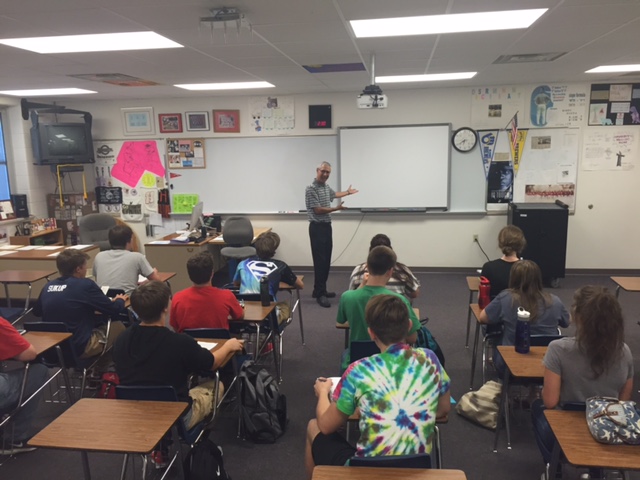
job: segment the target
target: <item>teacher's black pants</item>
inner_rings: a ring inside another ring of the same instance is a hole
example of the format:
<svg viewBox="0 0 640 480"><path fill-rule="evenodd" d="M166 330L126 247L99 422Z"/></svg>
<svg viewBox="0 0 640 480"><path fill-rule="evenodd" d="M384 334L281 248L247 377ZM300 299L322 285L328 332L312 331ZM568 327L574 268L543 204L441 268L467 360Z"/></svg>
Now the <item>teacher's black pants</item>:
<svg viewBox="0 0 640 480"><path fill-rule="evenodd" d="M326 285L329 273L332 253L332 227L330 222L310 222L309 227L309 232L314 268L314 283L313 296L318 297L324 295L327 291Z"/></svg>

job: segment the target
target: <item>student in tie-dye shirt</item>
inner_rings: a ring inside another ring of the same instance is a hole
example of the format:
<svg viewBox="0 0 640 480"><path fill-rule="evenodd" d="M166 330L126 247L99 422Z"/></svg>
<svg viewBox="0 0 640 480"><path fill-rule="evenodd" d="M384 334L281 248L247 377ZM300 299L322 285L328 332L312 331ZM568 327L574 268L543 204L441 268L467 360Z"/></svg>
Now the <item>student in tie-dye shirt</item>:
<svg viewBox="0 0 640 480"><path fill-rule="evenodd" d="M353 456L405 455L431 452L430 438L434 430L436 418L446 417L450 409L450 380L433 352L425 349L415 349L403 342L411 325L405 303L397 295L376 295L367 304L365 315L369 334L382 353L352 363L341 378L331 398L332 380L321 378L316 380L314 387L317 398L316 417L308 423L305 462L309 479L315 465L343 465ZM360 436L356 449L336 432L356 410L360 409Z"/></svg>

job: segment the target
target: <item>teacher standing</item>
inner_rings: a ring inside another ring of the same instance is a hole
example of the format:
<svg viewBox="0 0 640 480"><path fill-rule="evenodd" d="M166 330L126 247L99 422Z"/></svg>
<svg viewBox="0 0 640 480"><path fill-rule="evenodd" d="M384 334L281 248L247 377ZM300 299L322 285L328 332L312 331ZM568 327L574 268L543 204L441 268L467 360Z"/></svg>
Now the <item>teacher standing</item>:
<svg viewBox="0 0 640 480"><path fill-rule="evenodd" d="M337 207L331 207L331 202L336 198L342 198L359 192L350 186L346 191L336 192L326 183L331 173L331 164L323 161L316 169L316 177L311 185L306 188L305 195L305 200L309 223L309 232L314 268L314 287L312 295L320 306L327 308L331 306L328 299L336 296L335 292L329 292L326 285L329 273L332 251L332 238L331 213L337 211L347 209L341 201Z"/></svg>

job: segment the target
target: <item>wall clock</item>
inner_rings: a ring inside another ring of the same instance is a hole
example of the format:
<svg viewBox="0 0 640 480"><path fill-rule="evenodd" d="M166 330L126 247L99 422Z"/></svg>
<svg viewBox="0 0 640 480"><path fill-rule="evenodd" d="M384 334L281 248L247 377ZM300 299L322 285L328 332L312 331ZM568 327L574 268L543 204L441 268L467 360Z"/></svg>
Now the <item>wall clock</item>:
<svg viewBox="0 0 640 480"><path fill-rule="evenodd" d="M471 128L467 127L463 127L458 129L453 133L451 141L454 148L458 151L462 153L466 153L472 150L477 145L478 139L476 131Z"/></svg>

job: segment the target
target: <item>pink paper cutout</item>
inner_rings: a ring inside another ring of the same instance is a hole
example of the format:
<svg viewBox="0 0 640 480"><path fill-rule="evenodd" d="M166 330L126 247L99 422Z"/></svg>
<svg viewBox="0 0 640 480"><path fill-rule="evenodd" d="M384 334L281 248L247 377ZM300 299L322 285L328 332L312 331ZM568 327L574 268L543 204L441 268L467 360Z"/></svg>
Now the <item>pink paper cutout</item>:
<svg viewBox="0 0 640 480"><path fill-rule="evenodd" d="M131 187L135 187L146 170L156 175L161 177L165 175L165 170L160 158L155 141L126 141L118 153L116 165L111 169L111 176Z"/></svg>

